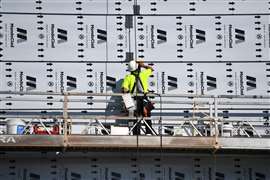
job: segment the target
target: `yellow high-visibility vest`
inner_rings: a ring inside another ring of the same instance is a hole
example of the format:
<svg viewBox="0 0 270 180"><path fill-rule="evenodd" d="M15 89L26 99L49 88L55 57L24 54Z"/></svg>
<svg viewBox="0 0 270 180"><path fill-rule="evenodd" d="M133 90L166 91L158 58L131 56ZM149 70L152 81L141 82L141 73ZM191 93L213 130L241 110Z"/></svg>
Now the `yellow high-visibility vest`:
<svg viewBox="0 0 270 180"><path fill-rule="evenodd" d="M144 70L139 73L139 77L141 81L143 88L144 93L148 93L148 79L151 74L152 74L152 70L150 69L146 69ZM124 79L122 84L122 88L123 88L129 91L130 92L131 92L135 84L136 79L135 75L131 74L127 75L126 75Z"/></svg>

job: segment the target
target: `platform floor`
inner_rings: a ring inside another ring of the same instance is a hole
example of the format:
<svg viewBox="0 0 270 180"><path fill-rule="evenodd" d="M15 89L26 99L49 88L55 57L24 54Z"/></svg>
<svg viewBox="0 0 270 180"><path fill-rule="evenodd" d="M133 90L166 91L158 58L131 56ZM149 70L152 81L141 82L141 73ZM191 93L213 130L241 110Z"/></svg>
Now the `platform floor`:
<svg viewBox="0 0 270 180"><path fill-rule="evenodd" d="M217 137L217 141L215 137L180 137L162 136L164 137L156 136L101 136L79 135L68 135L66 142L63 135L0 135L0 150L16 150L20 149L29 150L48 150L52 149L77 150L104 149L143 149L147 150L151 149L176 150L252 150L259 150L270 151L270 138L253 138L225 137Z"/></svg>

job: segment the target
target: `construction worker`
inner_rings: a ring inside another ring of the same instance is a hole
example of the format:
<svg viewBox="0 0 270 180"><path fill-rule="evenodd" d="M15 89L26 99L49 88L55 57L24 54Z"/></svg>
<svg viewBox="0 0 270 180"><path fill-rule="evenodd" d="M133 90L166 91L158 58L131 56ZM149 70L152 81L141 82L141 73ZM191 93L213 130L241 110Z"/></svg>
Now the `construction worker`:
<svg viewBox="0 0 270 180"><path fill-rule="evenodd" d="M144 64L142 60L134 61L134 60L129 62L128 67L129 72L130 70L130 74L126 75L123 81L122 86L122 92L124 93L139 94L144 94L148 93L148 80L153 71L153 67ZM146 96L135 96L136 105L135 116L140 117L144 117L149 116L147 107L145 105L146 100L148 100ZM149 125L147 126L146 124L146 134L152 134L151 127L152 124L150 119L145 122ZM140 124L139 122L135 128L134 126L133 133L135 135L139 135L140 133ZM143 70L141 69L144 68Z"/></svg>

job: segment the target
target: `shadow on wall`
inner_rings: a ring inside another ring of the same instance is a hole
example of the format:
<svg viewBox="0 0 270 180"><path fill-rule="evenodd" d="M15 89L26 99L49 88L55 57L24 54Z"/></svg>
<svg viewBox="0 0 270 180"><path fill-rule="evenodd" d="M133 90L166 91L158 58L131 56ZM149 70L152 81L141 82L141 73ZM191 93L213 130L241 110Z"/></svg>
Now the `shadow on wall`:
<svg viewBox="0 0 270 180"><path fill-rule="evenodd" d="M106 110L106 115L118 115L123 114L124 106L124 104L122 102L122 97L120 96L111 96L109 100L109 103L107 103ZM121 87L123 80L124 79L121 79L117 81L115 87L114 86L111 90L107 89L107 92L112 91L112 93L121 93Z"/></svg>

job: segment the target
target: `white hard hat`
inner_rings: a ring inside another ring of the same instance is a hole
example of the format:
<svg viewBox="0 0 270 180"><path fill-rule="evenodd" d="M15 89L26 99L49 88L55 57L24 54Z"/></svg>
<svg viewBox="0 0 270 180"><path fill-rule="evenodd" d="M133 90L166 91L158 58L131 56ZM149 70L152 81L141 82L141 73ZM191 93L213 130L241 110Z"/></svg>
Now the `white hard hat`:
<svg viewBox="0 0 270 180"><path fill-rule="evenodd" d="M136 70L137 68L137 64L135 60L133 60L129 62L128 66L128 70L131 71L131 72Z"/></svg>

